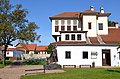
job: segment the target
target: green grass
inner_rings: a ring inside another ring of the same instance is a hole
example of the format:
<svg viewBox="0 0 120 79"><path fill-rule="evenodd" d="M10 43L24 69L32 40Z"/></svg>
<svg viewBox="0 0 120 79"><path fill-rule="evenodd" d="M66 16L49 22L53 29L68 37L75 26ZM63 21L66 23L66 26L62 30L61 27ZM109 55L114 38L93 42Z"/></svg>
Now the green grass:
<svg viewBox="0 0 120 79"><path fill-rule="evenodd" d="M80 68L76 69L78 68L74 69L75 68L71 69L63 69L67 72L61 73L47 74L34 75L28 76L22 76L21 79L120 79L120 69L115 68L117 69L107 69L99 68L101 69L97 68L99 69L93 68L89 68L91 69L85 68Z"/></svg>
<svg viewBox="0 0 120 79"><path fill-rule="evenodd" d="M0 68L4 68L5 66L6 65L0 64Z"/></svg>

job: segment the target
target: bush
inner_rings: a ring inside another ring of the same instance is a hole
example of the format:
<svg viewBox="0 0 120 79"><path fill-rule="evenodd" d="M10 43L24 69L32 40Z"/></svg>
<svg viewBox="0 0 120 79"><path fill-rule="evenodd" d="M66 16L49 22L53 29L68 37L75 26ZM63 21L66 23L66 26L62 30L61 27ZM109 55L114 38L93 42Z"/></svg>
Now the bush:
<svg viewBox="0 0 120 79"><path fill-rule="evenodd" d="M6 60L6 65L10 65L13 61L11 60ZM3 64L3 60L0 60L0 64Z"/></svg>
<svg viewBox="0 0 120 79"><path fill-rule="evenodd" d="M4 68L5 65L1 64L0 63L0 68Z"/></svg>
<svg viewBox="0 0 120 79"><path fill-rule="evenodd" d="M23 62L25 66L26 65L45 65L46 63L46 59L28 59Z"/></svg>

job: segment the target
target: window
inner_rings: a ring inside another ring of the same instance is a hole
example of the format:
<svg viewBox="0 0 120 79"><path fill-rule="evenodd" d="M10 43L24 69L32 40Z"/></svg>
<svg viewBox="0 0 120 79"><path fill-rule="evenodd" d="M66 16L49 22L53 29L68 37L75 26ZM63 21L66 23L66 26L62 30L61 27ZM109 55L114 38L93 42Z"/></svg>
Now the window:
<svg viewBox="0 0 120 79"><path fill-rule="evenodd" d="M77 31L77 26L73 26L73 31Z"/></svg>
<svg viewBox="0 0 120 79"><path fill-rule="evenodd" d="M75 34L72 34L71 36L71 40L75 40Z"/></svg>
<svg viewBox="0 0 120 79"><path fill-rule="evenodd" d="M99 30L103 30L103 23L99 23L98 26L99 26Z"/></svg>
<svg viewBox="0 0 120 79"><path fill-rule="evenodd" d="M88 53L89 52L85 51L83 53L83 59L88 59Z"/></svg>
<svg viewBox="0 0 120 79"><path fill-rule="evenodd" d="M29 54L29 51L26 51L26 54Z"/></svg>
<svg viewBox="0 0 120 79"><path fill-rule="evenodd" d="M69 35L68 33L65 37L65 40L69 40Z"/></svg>
<svg viewBox="0 0 120 79"><path fill-rule="evenodd" d="M59 30L59 26L55 26L55 32L58 32Z"/></svg>
<svg viewBox="0 0 120 79"><path fill-rule="evenodd" d="M77 25L77 20L73 20L73 25Z"/></svg>
<svg viewBox="0 0 120 79"><path fill-rule="evenodd" d="M61 41L61 37L59 37L59 41Z"/></svg>
<svg viewBox="0 0 120 79"><path fill-rule="evenodd" d="M58 25L59 23L59 21L57 20L55 20L55 25Z"/></svg>
<svg viewBox="0 0 120 79"><path fill-rule="evenodd" d="M61 20L61 25L64 25L65 23L65 21L63 20Z"/></svg>
<svg viewBox="0 0 120 79"><path fill-rule="evenodd" d="M92 29L91 24L91 22L89 22L88 25L88 29Z"/></svg>
<svg viewBox="0 0 120 79"><path fill-rule="evenodd" d="M71 52L70 51L66 51L65 54L65 59L71 59Z"/></svg>
<svg viewBox="0 0 120 79"><path fill-rule="evenodd" d="M65 26L61 26L61 31L65 31Z"/></svg>
<svg viewBox="0 0 120 79"><path fill-rule="evenodd" d="M71 26L67 26L67 31L71 31Z"/></svg>
<svg viewBox="0 0 120 79"><path fill-rule="evenodd" d="M34 54L39 54L39 52L37 51L35 51Z"/></svg>
<svg viewBox="0 0 120 79"><path fill-rule="evenodd" d="M91 54L91 59L97 59L97 52L96 51L92 51Z"/></svg>
<svg viewBox="0 0 120 79"><path fill-rule="evenodd" d="M120 52L118 52L119 56L119 61L120 59Z"/></svg>
<svg viewBox="0 0 120 79"><path fill-rule="evenodd" d="M71 25L71 20L67 20L67 25Z"/></svg>
<svg viewBox="0 0 120 79"><path fill-rule="evenodd" d="M77 40L81 40L81 34L78 34L77 36Z"/></svg>

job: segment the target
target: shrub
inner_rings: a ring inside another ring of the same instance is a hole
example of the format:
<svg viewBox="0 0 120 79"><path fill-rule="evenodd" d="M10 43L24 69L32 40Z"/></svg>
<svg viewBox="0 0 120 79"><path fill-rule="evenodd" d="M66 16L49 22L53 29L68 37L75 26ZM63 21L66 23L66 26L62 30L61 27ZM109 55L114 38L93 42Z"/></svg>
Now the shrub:
<svg viewBox="0 0 120 79"><path fill-rule="evenodd" d="M6 60L6 65L10 65L13 61L11 60ZM0 64L3 64L3 60L0 60Z"/></svg>
<svg viewBox="0 0 120 79"><path fill-rule="evenodd" d="M0 68L4 68L5 65L1 64L0 63Z"/></svg>
<svg viewBox="0 0 120 79"><path fill-rule="evenodd" d="M28 59L23 62L25 66L26 65L45 65L46 63L46 59Z"/></svg>

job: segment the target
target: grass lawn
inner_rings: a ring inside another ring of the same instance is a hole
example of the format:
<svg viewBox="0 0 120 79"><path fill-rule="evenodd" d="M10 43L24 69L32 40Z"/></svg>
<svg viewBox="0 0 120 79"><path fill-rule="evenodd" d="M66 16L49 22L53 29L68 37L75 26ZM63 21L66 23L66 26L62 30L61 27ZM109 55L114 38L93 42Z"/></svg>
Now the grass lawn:
<svg viewBox="0 0 120 79"><path fill-rule="evenodd" d="M95 68L74 68L72 69L63 69L67 72L61 73L47 74L34 75L30 76L22 76L21 79L120 79L120 69L119 68L113 69L109 69L99 68L101 69L97 68L99 69Z"/></svg>
<svg viewBox="0 0 120 79"><path fill-rule="evenodd" d="M0 68L2 68L6 65L0 64Z"/></svg>

